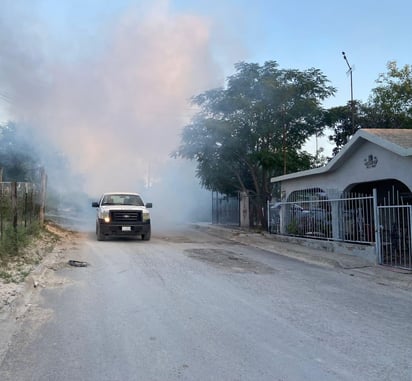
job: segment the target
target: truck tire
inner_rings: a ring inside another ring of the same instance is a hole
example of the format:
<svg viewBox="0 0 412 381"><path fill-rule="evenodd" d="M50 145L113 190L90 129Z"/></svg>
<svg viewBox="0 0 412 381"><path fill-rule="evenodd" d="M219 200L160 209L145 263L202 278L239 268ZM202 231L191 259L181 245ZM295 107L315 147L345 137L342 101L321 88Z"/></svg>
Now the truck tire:
<svg viewBox="0 0 412 381"><path fill-rule="evenodd" d="M142 234L142 240L147 241L149 241L151 237L151 233L150 231L144 234Z"/></svg>
<svg viewBox="0 0 412 381"><path fill-rule="evenodd" d="M98 241L104 241L105 237L104 236L101 232L99 224L96 224L96 236Z"/></svg>

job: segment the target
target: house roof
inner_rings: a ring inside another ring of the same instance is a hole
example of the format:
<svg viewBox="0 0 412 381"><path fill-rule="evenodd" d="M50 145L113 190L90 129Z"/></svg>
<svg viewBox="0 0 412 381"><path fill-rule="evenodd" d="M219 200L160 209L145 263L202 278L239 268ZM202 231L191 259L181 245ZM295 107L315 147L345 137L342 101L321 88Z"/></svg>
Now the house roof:
<svg viewBox="0 0 412 381"><path fill-rule="evenodd" d="M400 147L402 149L410 150L408 153L398 153L402 156L410 156L412 147L412 130L408 129L362 129L363 132L371 135L376 137L376 140L380 139L388 141L388 142ZM379 145L378 141L374 142Z"/></svg>
<svg viewBox="0 0 412 381"><path fill-rule="evenodd" d="M344 163L344 159L352 154L360 146L367 141L368 141L401 156L412 156L412 129L359 129L352 137L349 141L333 159L326 165L322 167L270 178L272 183L291 179L315 175L330 172L337 169Z"/></svg>

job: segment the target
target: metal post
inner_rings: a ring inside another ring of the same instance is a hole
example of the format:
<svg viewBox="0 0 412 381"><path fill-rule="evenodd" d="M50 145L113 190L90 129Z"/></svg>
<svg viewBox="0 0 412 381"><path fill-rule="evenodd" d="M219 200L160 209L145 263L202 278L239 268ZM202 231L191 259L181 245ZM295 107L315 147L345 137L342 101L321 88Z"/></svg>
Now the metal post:
<svg viewBox="0 0 412 381"><path fill-rule="evenodd" d="M356 133L355 132L354 112L353 90L353 79L352 75L353 69L351 65L349 63L346 56L345 52L342 52L343 57L349 69L348 71L350 75L351 96L351 108L352 130L352 134Z"/></svg>
<svg viewBox="0 0 412 381"><path fill-rule="evenodd" d="M378 205L377 198L377 190L375 187L373 190L373 202L374 220L375 240L375 244L378 263L382 264L381 242L381 235L380 222Z"/></svg>
<svg viewBox="0 0 412 381"><path fill-rule="evenodd" d="M409 269L412 269L412 243L410 239L409 238L408 253L409 265ZM411 236L412 228L412 206L409 206L409 219L408 224L409 224L408 228L409 236Z"/></svg>

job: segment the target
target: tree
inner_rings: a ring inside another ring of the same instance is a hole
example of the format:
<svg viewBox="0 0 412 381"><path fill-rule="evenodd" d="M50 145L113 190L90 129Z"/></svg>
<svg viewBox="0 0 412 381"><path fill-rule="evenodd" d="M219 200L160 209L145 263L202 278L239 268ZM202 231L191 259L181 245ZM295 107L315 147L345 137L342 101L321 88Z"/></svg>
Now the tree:
<svg viewBox="0 0 412 381"><path fill-rule="evenodd" d="M324 115L324 125L332 129L333 134L328 137L330 141L335 143L335 146L333 150L333 155L336 155L340 150L348 141L355 132L362 127L363 121L365 120L368 110L365 105L358 101L349 102L346 106L341 106L333 107L327 110ZM352 119L352 112L354 113L354 117ZM353 127L353 120L355 121L355 125Z"/></svg>
<svg viewBox="0 0 412 381"><path fill-rule="evenodd" d="M228 78L226 87L210 90L194 97L191 101L200 108L199 112L183 130L181 144L174 155L197 161L197 175L206 189L228 194L238 191L248 192L263 204L270 196L270 177L276 175L309 168L313 158L307 152L301 152L301 148L309 137L322 131L323 111L320 102L335 92L334 88L327 85L328 81L320 71L314 68L303 71L279 68L276 62L268 61L263 66L241 62L235 65L236 73ZM259 219L264 227L266 222L262 211ZM266 209L256 208L261 211Z"/></svg>
<svg viewBox="0 0 412 381"><path fill-rule="evenodd" d="M333 129L333 135L329 136L329 140L334 142L336 146L332 152L335 156L354 133L360 128L412 128L412 65L406 65L402 68L398 68L396 61L390 61L387 65L387 73L380 74L376 82L379 85L373 89L367 103L362 103L359 101L354 101L355 121L355 126L352 125L351 118L351 103L349 102L347 106L334 107L328 110L325 116L324 125Z"/></svg>
<svg viewBox="0 0 412 381"><path fill-rule="evenodd" d="M390 61L387 65L387 73L380 74L376 82L378 86L374 88L367 104L369 108L367 128L412 128L412 65L406 65L402 68L398 68L396 61Z"/></svg>
<svg viewBox="0 0 412 381"><path fill-rule="evenodd" d="M14 123L8 121L8 123L0 126L0 167L3 171L2 181L33 181L35 174L33 170L34 168L38 167L38 162L37 155L29 144L25 142L25 139L19 135L17 127Z"/></svg>

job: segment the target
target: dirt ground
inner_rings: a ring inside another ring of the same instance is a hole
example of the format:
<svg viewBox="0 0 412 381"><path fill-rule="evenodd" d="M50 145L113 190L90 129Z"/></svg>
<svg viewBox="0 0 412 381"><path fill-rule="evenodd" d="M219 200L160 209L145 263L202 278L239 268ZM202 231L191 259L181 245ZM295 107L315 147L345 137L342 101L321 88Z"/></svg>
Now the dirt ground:
<svg viewBox="0 0 412 381"><path fill-rule="evenodd" d="M42 287L40 280L34 275L39 269L40 264L54 270L56 270L63 258L64 254L68 247L74 244L79 233L66 230L52 223L46 223L44 231L24 249L22 253L12 260L7 263L0 263L0 311L8 306L10 306L15 299L24 292L25 287Z"/></svg>

